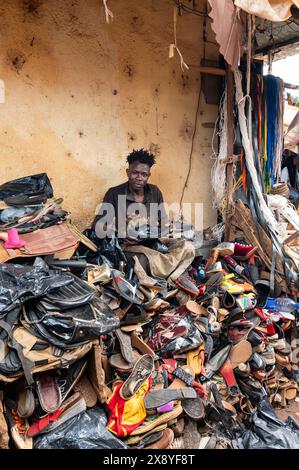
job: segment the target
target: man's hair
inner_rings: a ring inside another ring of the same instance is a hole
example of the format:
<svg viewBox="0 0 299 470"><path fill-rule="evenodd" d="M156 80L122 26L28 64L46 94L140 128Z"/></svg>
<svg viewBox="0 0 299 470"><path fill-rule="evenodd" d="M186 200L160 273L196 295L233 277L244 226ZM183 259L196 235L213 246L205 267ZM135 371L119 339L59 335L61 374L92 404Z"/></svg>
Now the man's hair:
<svg viewBox="0 0 299 470"><path fill-rule="evenodd" d="M141 163L146 164L150 167L152 167L155 163L155 158L153 154L142 148L138 150L133 150L127 157L127 161L129 165L134 163L137 162Z"/></svg>

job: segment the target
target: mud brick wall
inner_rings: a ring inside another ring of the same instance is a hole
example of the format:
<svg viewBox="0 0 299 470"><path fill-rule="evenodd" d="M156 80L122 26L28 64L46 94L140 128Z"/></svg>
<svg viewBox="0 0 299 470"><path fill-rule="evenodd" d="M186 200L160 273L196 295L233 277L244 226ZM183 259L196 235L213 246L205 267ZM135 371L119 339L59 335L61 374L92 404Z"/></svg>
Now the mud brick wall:
<svg viewBox="0 0 299 470"><path fill-rule="evenodd" d="M106 24L102 0L10 0L0 5L0 52L1 60L0 77L5 83L5 103L0 104L0 158L1 172L0 183L17 177L44 171L50 176L56 195L64 198L64 204L72 213L72 218L83 229L91 221L97 204L109 186L121 183L125 178L125 157L131 149L141 147L149 148L157 155L157 165L153 168L151 181L160 186L168 202L179 201L187 172L201 76L192 70L182 73L178 57L168 60L168 46L173 40L173 0L108 0L108 4L114 15L114 22ZM211 207L210 178L212 128L201 124L214 122L217 114L217 106L207 104L202 96L192 162L192 170L184 201L189 202L204 202L204 226L215 223L215 214ZM199 64L203 53L202 17L185 14L178 18L178 45L188 63ZM218 48L209 27L205 58L214 59L218 57ZM197 0L196 4L201 8L202 1Z"/></svg>

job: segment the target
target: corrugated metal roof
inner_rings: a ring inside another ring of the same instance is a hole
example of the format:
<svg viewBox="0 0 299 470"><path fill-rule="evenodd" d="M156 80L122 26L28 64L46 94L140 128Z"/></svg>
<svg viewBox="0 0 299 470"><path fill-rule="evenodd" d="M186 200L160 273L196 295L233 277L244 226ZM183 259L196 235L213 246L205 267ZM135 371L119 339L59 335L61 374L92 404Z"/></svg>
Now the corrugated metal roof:
<svg viewBox="0 0 299 470"><path fill-rule="evenodd" d="M298 43L298 49L294 45L293 53L299 53L299 19L292 17L288 20L283 22L273 22L256 18L256 35L255 33L256 42L255 47L256 53L267 53L267 51L272 50L278 53L280 49L289 44L294 44Z"/></svg>

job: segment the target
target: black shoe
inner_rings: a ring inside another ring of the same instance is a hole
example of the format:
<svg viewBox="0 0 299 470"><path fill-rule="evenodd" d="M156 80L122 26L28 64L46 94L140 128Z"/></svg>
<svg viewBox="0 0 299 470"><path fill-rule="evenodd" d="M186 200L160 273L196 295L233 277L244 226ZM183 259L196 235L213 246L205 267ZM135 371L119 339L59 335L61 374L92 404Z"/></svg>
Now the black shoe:
<svg viewBox="0 0 299 470"><path fill-rule="evenodd" d="M68 368L64 368L59 370L59 374L57 378L57 384L61 391L62 401L64 401L74 386L79 380L85 369L87 365L87 359L83 358L77 361L69 366Z"/></svg>

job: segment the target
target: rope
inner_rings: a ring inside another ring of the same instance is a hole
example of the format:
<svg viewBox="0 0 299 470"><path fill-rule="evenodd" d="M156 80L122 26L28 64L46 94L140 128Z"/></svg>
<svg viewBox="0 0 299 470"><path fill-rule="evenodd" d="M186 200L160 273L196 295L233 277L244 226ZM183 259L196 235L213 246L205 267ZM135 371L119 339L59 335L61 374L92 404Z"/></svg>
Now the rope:
<svg viewBox="0 0 299 470"><path fill-rule="evenodd" d="M180 58L180 63L182 71L184 72L184 68L189 69L189 67L185 62L181 53L177 45L177 9L175 6L173 10L174 31L174 43L170 44L169 47L169 58L174 58L174 54L175 50L178 54ZM104 0L102 1L107 1L105 0Z"/></svg>
<svg viewBox="0 0 299 470"><path fill-rule="evenodd" d="M215 124L212 142L212 148L213 152L212 159L216 159L211 170L211 179L213 198L213 208L220 208L226 195L226 175L227 153L227 95L225 91L221 99L220 104L219 116ZM219 153L217 154L214 148L214 142L216 135L220 138ZM215 131L219 126L219 132Z"/></svg>
<svg viewBox="0 0 299 470"><path fill-rule="evenodd" d="M215 239L221 242L223 234L225 230L225 224L223 223L219 223L212 227L211 231L212 233L213 239Z"/></svg>
<svg viewBox="0 0 299 470"><path fill-rule="evenodd" d="M274 210L278 211L279 215L285 219L294 227L296 231L299 231L299 216L295 208L291 202L286 198L280 195L271 195L271 194L267 196L268 203L270 208Z"/></svg>
<svg viewBox="0 0 299 470"><path fill-rule="evenodd" d="M110 17L113 22L114 16L112 12L108 7L107 4L107 0L103 0L103 3L105 10L106 23L110 24Z"/></svg>

